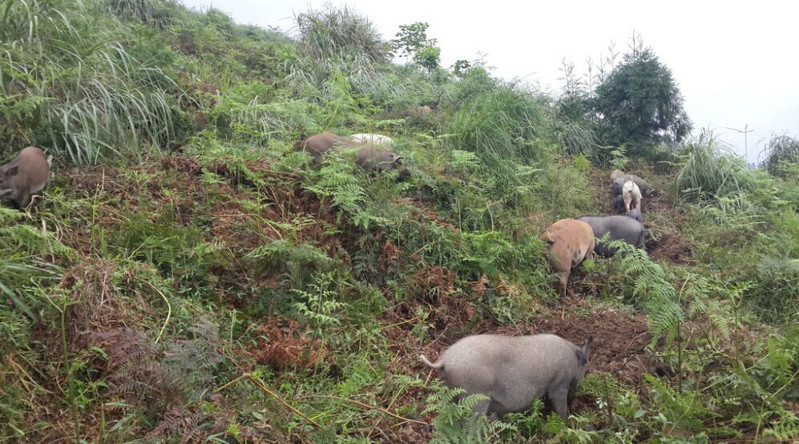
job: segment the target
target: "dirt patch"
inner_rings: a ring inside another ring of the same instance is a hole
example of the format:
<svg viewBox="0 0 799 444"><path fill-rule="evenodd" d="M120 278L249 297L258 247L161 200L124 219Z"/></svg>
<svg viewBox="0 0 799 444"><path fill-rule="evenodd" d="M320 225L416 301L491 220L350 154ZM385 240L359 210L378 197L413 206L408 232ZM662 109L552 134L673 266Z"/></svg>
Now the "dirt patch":
<svg viewBox="0 0 799 444"><path fill-rule="evenodd" d="M646 244L646 248L653 260L665 259L676 264L689 264L694 262L691 242L679 232L673 232L669 233L662 233L660 238L655 240L649 236Z"/></svg>

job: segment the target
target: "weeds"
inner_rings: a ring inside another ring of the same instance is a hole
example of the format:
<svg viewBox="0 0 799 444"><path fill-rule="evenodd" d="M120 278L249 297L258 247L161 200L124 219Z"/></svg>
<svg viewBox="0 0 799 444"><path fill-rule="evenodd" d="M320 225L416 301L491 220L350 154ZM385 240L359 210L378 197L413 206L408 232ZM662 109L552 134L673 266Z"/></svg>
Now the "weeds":
<svg viewBox="0 0 799 444"><path fill-rule="evenodd" d="M455 72L390 64L387 46L368 19L351 10L330 8L298 14L296 36L236 24L218 9L195 13L172 1L116 0L82 3L55 1L4 2L0 22L0 129L8 153L36 143L55 155L53 187L24 212L0 208L0 440L43 442L201 441L250 442L608 442L796 439L799 387L796 313L799 221L789 139L773 141L769 171L750 171L707 133L678 152L677 172L642 163L666 192L645 208L653 232L679 233L685 254L673 261L664 236L647 253L621 244L618 258L596 261L575 273L574 294L562 300L555 297L539 231L554 220L606 211L605 174L590 164L624 166L625 146L598 146L573 77L571 96L557 102L526 84L498 81L480 60ZM545 400L537 400L527 412L496 418L473 414L472 407L485 398L438 385L416 359L422 351L432 357L463 335L487 332L517 335L545 330L579 341L593 333L599 342L567 421L547 413ZM365 175L344 150L318 165L294 147L307 135L331 128L339 132L387 132L414 174L404 183L391 174ZM120 168L93 169L84 165L111 162Z"/></svg>

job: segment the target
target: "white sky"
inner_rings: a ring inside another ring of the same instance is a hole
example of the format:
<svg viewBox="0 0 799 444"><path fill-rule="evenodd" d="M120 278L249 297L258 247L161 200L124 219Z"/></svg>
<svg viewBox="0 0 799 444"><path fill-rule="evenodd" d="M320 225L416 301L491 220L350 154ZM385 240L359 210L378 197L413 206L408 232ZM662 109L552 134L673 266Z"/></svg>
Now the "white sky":
<svg viewBox="0 0 799 444"><path fill-rule="evenodd" d="M586 72L588 58L598 59L614 40L617 53L625 53L634 30L671 71L685 99L685 108L694 125L694 136L704 128L713 130L718 138L732 145L739 154L754 162L773 133L799 137L799 36L796 32L799 15L799 2L791 0L761 0L757 2L678 0L655 2L640 0L481 1L421 0L348 0L331 3L336 7L346 6L369 18L386 41L394 38L401 24L428 22L427 37L437 39L442 52L442 65L448 67L458 59L473 60L484 56L494 75L509 80L523 78L553 93L560 93L562 60L572 61L579 76ZM293 31L293 15L324 7L325 0L181 0L186 5L202 11L212 6L229 14L236 22ZM750 132L745 140L742 132L746 127Z"/></svg>

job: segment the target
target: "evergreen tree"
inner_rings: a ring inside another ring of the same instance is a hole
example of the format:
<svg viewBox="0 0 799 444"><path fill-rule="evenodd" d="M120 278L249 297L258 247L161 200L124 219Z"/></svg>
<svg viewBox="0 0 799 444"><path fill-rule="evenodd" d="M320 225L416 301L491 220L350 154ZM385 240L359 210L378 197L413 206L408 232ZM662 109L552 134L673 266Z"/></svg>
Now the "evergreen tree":
<svg viewBox="0 0 799 444"><path fill-rule="evenodd" d="M599 121L600 136L604 143L614 145L628 145L633 152L643 146L661 143L681 142L692 129L691 123L683 108L683 98L668 68L659 61L650 48L634 47L632 52L624 55L623 62L612 71L597 88L593 106Z"/></svg>

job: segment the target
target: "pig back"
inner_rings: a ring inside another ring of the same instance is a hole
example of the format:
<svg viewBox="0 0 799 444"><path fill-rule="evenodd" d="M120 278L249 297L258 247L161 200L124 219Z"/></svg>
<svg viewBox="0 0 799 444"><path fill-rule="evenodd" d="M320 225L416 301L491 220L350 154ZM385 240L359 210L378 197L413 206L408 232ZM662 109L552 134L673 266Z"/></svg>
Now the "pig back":
<svg viewBox="0 0 799 444"><path fill-rule="evenodd" d="M622 189L625 182L631 181L639 187L641 194L645 197L653 197L657 191L643 179L636 175L630 174L616 175L616 178L612 173L611 178L612 180L610 190L611 188L611 196L614 197L622 193ZM614 173L619 172L619 170L615 170Z"/></svg>
<svg viewBox="0 0 799 444"><path fill-rule="evenodd" d="M361 144L344 137L331 133L325 132L308 137L302 144L302 149L310 154L316 162L320 162L323 154L324 154L332 150L338 146L347 147L352 147L361 145Z"/></svg>
<svg viewBox="0 0 799 444"><path fill-rule="evenodd" d="M50 183L50 170L48 161L43 151L37 147L30 146L23 149L17 157L5 165L0 166L0 197L7 200L14 202L16 206L21 208L28 205L31 195L39 193Z"/></svg>
<svg viewBox="0 0 799 444"><path fill-rule="evenodd" d="M591 226L595 237L598 239L608 234L611 240L622 240L639 248L643 248L645 239L645 230L643 224L632 217L624 215L614 215L612 216L585 216L578 219L587 223ZM617 249L613 248L609 248L597 242L595 250L598 254L608 257L614 255Z"/></svg>
<svg viewBox="0 0 799 444"><path fill-rule="evenodd" d="M49 164L43 150L37 147L30 146L23 149L18 157L19 161L19 167L25 175L25 185L31 194L40 192L49 184L50 176L50 171Z"/></svg>
<svg viewBox="0 0 799 444"><path fill-rule="evenodd" d="M503 411L518 411L528 408L533 399L543 396L552 386L573 385L584 376L586 362L578 359L578 347L559 336L546 334L528 336L512 337L497 335L477 335L464 338L454 344L443 353L439 361L444 364L442 378L448 386L464 388L468 393L479 393L487 395L498 404L504 406Z"/></svg>
<svg viewBox="0 0 799 444"><path fill-rule="evenodd" d="M594 235L591 226L585 222L573 219L561 219L552 224L545 232L542 236L541 239L551 244L549 258L551 264L556 270L567 271L575 267L580 264L589 252L593 249L594 239Z"/></svg>

